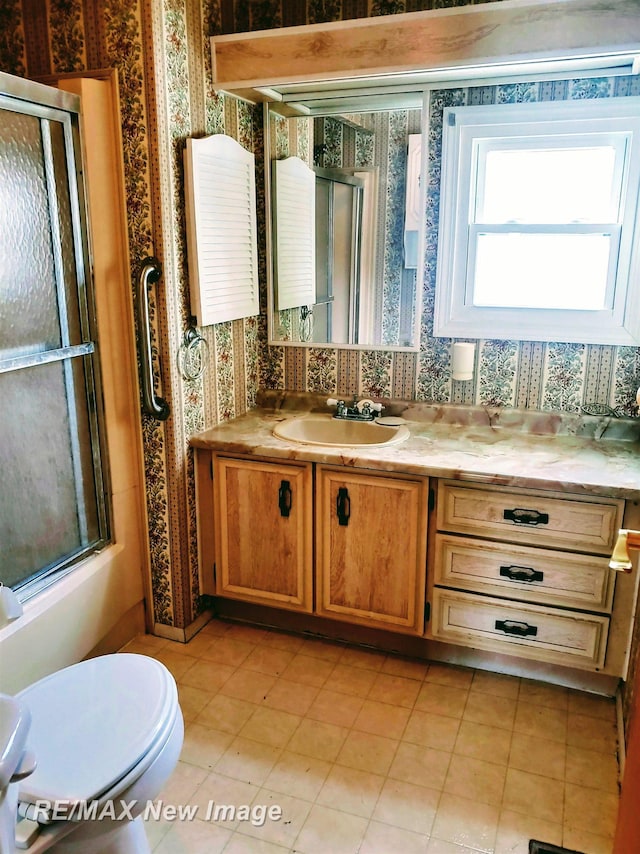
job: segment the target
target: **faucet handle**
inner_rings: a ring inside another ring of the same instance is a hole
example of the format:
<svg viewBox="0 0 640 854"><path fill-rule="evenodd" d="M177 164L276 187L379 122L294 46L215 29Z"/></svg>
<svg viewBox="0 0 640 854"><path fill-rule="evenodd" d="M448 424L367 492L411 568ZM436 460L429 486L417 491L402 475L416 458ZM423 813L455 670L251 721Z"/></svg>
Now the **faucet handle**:
<svg viewBox="0 0 640 854"><path fill-rule="evenodd" d="M369 399L363 399L357 403L357 408L361 413L366 407L370 411L372 411L380 413L384 407L379 403L377 403Z"/></svg>
<svg viewBox="0 0 640 854"><path fill-rule="evenodd" d="M346 412L347 408L344 400L340 399L329 398L327 401L327 405L336 407L336 413L334 417L339 418L345 417Z"/></svg>

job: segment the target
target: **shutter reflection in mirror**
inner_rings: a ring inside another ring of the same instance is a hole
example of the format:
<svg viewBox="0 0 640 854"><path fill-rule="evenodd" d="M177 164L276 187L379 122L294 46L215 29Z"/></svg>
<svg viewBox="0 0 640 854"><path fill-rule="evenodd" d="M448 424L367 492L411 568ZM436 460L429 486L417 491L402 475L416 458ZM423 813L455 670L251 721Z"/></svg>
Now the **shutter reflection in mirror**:
<svg viewBox="0 0 640 854"><path fill-rule="evenodd" d="M274 223L275 245L276 293L277 311L316 303L315 224L315 201L316 179L314 171L298 157L290 157L283 160L274 161L273 169L275 200L274 210L276 223Z"/></svg>

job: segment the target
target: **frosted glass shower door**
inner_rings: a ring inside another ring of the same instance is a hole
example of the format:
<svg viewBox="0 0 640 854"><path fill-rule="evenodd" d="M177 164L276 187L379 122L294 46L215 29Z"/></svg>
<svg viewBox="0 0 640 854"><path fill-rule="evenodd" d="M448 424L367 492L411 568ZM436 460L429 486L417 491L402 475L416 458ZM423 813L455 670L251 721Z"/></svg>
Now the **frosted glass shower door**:
<svg viewBox="0 0 640 854"><path fill-rule="evenodd" d="M93 336L85 223L77 171L77 116L68 111L13 98L9 95L0 95L0 582L18 588L66 567L103 543L107 532L99 434L96 354Z"/></svg>

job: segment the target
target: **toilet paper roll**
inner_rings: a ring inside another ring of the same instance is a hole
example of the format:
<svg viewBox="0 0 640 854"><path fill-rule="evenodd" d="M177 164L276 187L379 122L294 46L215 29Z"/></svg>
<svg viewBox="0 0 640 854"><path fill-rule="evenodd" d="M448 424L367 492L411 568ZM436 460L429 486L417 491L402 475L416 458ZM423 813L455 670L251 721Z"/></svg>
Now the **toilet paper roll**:
<svg viewBox="0 0 640 854"><path fill-rule="evenodd" d="M454 380L461 381L467 381L473 379L476 343L460 342L453 343L452 364L452 375Z"/></svg>

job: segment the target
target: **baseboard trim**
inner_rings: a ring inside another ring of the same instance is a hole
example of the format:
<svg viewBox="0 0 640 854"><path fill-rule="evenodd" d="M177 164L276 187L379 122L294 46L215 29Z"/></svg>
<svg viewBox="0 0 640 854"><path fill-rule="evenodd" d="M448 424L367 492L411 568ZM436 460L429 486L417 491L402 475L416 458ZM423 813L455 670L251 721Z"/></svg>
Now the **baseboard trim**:
<svg viewBox="0 0 640 854"><path fill-rule="evenodd" d="M183 643L187 643L212 619L213 615L212 610L206 610L197 617L194 621L184 628L179 628L158 623L154 623L153 634L159 637Z"/></svg>

